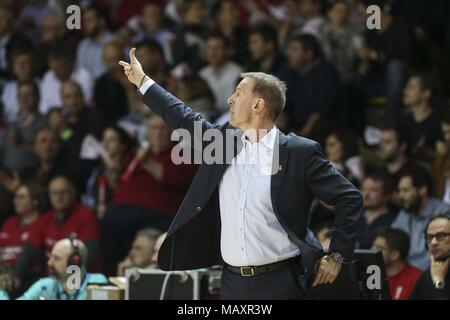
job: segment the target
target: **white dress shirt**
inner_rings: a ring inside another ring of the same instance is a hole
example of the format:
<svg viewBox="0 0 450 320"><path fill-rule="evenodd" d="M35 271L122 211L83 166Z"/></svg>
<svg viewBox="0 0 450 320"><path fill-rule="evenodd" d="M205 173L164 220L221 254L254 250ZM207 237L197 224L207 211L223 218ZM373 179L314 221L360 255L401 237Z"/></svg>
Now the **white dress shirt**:
<svg viewBox="0 0 450 320"><path fill-rule="evenodd" d="M274 126L258 143L251 143L243 134L242 139L244 144L242 149L232 162L225 172L219 184L219 201L221 220L221 251L224 261L228 264L234 266L259 266L290 258L300 254L298 247L290 241L286 232L277 219L274 212L271 199L271 176L273 157L275 145L279 132ZM141 86L140 91L143 95L154 84L154 80L148 80Z"/></svg>
<svg viewBox="0 0 450 320"><path fill-rule="evenodd" d="M94 39L90 37L85 37L80 43L77 50L77 65L80 67L90 71L92 75L95 79L99 78L106 70L106 67L103 62L102 53L103 47L108 43L113 40L113 36L108 32L103 32L98 39Z"/></svg>
<svg viewBox="0 0 450 320"><path fill-rule="evenodd" d="M219 187L219 201L221 216L221 250L224 261L228 264L234 266L257 266L271 263L293 257L299 254L299 249L290 241L286 232L277 219L274 212L271 199L271 171L275 142L278 137L278 129L274 127L257 143L252 143L242 136L244 145L240 153L234 159L223 175Z"/></svg>

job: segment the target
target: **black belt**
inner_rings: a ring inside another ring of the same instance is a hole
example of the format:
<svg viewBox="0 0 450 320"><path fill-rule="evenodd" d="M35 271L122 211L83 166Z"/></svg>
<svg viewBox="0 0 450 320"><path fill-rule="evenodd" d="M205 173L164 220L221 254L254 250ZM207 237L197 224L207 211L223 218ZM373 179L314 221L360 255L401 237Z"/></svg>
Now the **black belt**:
<svg viewBox="0 0 450 320"><path fill-rule="evenodd" d="M295 263L298 263L300 259L300 255L295 257L273 263L260 266L252 266L236 267L229 265L226 266L231 272L239 274L244 277L255 276L263 273L276 271L286 267Z"/></svg>

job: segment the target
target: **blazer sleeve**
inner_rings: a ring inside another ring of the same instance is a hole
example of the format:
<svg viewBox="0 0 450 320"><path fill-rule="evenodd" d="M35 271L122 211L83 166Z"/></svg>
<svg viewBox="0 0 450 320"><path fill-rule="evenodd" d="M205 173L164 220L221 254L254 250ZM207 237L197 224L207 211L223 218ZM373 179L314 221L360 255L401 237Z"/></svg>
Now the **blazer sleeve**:
<svg viewBox="0 0 450 320"><path fill-rule="evenodd" d="M326 158L323 153L319 144L315 143L312 147L312 152L310 152L307 162L306 174L307 178L307 188L318 198L326 203L335 207L335 222L332 234L329 252L340 252L347 261L351 261L355 245L358 229L358 224L362 211L362 197L360 192L343 176L338 171Z"/></svg>
<svg viewBox="0 0 450 320"><path fill-rule="evenodd" d="M143 96L143 100L144 104L157 114L163 117L164 120L174 129L184 129L188 131L192 138L197 139L202 138L197 134L201 134L210 129L219 129L219 125L214 125L209 122L199 113L194 112L190 107L154 82ZM195 141L191 140L192 144Z"/></svg>

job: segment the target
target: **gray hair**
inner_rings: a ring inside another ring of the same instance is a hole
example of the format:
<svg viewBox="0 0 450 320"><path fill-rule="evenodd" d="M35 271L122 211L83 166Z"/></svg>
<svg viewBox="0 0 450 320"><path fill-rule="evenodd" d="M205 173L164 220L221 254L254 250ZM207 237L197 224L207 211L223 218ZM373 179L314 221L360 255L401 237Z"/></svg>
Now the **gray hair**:
<svg viewBox="0 0 450 320"><path fill-rule="evenodd" d="M261 72L249 72L247 73L242 73L241 76L243 78L250 78L254 80L254 85L253 92L260 96L267 104L269 108L272 112L275 120L283 110L286 103L286 92L287 88L285 83L273 75Z"/></svg>

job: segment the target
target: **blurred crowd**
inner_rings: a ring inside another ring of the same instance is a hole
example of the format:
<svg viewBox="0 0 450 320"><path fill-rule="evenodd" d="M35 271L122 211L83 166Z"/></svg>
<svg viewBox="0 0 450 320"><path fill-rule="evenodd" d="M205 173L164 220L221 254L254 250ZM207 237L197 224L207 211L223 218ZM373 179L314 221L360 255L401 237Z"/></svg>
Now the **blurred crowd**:
<svg viewBox="0 0 450 320"><path fill-rule="evenodd" d="M287 103L276 125L284 132L292 132L319 141L328 159L364 194L364 207L357 247L364 249L377 248L383 253L393 299L407 299L416 281L438 255L450 254L450 220L433 229L429 224L433 217L450 212L450 2L443 0L166 0L79 0L2 0L0 8L0 260L13 276L8 287L11 297L19 297L40 277L47 275L55 243L73 234L86 246L85 269L107 275L122 275L127 267L151 268L158 266L155 255L197 169L195 165L174 165L170 156L175 143L171 141L171 128L142 103L140 94L126 79L117 61L127 60L130 48L136 47L136 54L146 74L212 122L223 123L229 119L227 99L234 91L242 72L257 71L274 74L287 84ZM326 248L335 210L317 198L311 210L311 227ZM71 3L81 6L81 30L68 30L66 9ZM366 8L374 3L380 7L380 29L368 30ZM436 232L427 235L428 226Z"/></svg>

